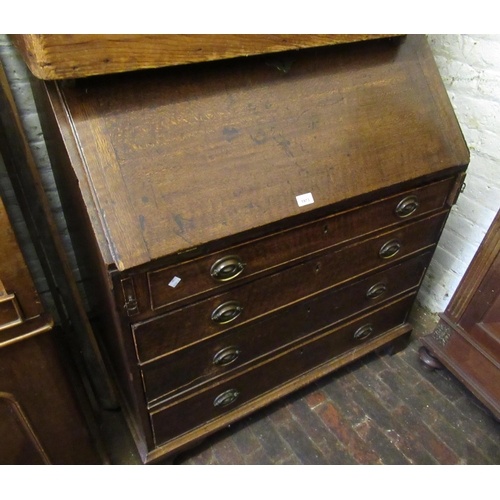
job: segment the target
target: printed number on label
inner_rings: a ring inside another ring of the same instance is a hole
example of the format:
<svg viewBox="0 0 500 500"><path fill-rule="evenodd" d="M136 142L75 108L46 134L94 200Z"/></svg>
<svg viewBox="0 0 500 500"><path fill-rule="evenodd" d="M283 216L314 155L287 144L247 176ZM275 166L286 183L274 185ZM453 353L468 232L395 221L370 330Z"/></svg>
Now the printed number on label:
<svg viewBox="0 0 500 500"><path fill-rule="evenodd" d="M313 197L311 193L307 193L297 196L296 195L296 199L299 207L315 203Z"/></svg>

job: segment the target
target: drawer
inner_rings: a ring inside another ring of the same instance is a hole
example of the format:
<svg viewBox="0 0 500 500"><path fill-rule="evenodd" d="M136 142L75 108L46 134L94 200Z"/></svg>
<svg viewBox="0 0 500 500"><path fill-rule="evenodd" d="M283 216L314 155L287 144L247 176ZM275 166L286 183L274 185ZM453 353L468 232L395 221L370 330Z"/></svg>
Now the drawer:
<svg viewBox="0 0 500 500"><path fill-rule="evenodd" d="M193 304L156 318L132 325L138 357L143 361L148 360L216 335L297 301L351 279L359 275L387 266L400 259L425 249L436 243L447 214L444 212L426 219L417 221L371 239L347 246L314 259L246 284L227 292ZM389 251L385 257L380 254L385 250Z"/></svg>
<svg viewBox="0 0 500 500"><path fill-rule="evenodd" d="M282 354L239 375L207 388L176 403L151 411L151 421L157 446L188 431L211 421L285 383L367 342L404 323L414 298L413 294L328 333L312 340Z"/></svg>
<svg viewBox="0 0 500 500"><path fill-rule="evenodd" d="M441 209L445 204L450 191L455 183L455 176L412 191L408 191L355 209L338 214L289 230L253 241L182 264L148 273L151 308L155 310L207 291L223 286L229 282L241 280L313 253L342 243L377 230Z"/></svg>
<svg viewBox="0 0 500 500"><path fill-rule="evenodd" d="M142 373L147 400L151 402L159 398L177 394L218 377L270 353L341 321L353 315L374 307L399 295L415 289L420 283L431 256L429 252L356 282L354 284L323 293L318 296L286 308L280 313L266 316L263 320L250 323L250 325L181 350L142 365Z"/></svg>

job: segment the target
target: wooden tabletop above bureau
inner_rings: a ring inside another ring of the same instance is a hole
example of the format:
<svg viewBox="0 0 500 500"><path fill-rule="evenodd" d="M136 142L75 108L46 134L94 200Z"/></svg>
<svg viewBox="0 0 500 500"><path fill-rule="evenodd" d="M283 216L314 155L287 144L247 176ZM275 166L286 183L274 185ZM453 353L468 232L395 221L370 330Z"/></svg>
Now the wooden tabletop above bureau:
<svg viewBox="0 0 500 500"><path fill-rule="evenodd" d="M29 68L36 77L46 80L54 80L83 77L161 67L268 53L282 52L288 50L356 42L360 41L397 36L389 34L294 34L290 35L268 34L253 35L248 34L105 34L19 34L10 36Z"/></svg>
<svg viewBox="0 0 500 500"><path fill-rule="evenodd" d="M168 458L214 431L366 353L410 333L407 316L450 209L458 195L468 161L468 151L424 36L409 36L393 40L385 39L62 82L40 82L38 99L55 172L81 264L94 271L97 278L87 293L100 298L103 339L141 456L146 463Z"/></svg>

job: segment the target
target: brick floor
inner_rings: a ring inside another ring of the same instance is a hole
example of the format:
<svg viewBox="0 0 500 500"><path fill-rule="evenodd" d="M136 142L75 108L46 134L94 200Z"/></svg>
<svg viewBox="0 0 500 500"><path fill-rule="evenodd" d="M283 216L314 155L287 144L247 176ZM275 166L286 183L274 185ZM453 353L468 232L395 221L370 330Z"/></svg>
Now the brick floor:
<svg viewBox="0 0 500 500"><path fill-rule="evenodd" d="M231 426L208 438L196 448L177 457L173 463L184 465L203 464L471 464L500 464L500 425L461 383L446 370L430 372L423 369L418 358L419 337L433 330L437 317L429 314L417 305L413 310L411 319L414 326L411 342L405 350L391 356L386 354L371 354Z"/></svg>

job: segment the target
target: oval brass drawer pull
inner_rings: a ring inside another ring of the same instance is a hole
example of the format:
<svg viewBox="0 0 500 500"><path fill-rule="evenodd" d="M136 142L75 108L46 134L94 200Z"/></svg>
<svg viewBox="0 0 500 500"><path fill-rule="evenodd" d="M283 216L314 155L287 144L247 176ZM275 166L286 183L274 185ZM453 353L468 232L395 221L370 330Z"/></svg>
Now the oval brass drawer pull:
<svg viewBox="0 0 500 500"><path fill-rule="evenodd" d="M396 255L400 250L402 245L400 240L396 239L393 239L383 244L379 251L379 256L385 259L391 258L392 257Z"/></svg>
<svg viewBox="0 0 500 500"><path fill-rule="evenodd" d="M213 278L219 281L228 281L233 279L239 276L243 271L246 265L239 256L235 255L229 255L231 256L226 256L219 259L211 266L210 273Z"/></svg>
<svg viewBox="0 0 500 500"><path fill-rule="evenodd" d="M226 324L236 319L242 313L243 309L242 305L237 301L228 301L218 306L212 313L211 318L215 323L222 324Z"/></svg>
<svg viewBox="0 0 500 500"><path fill-rule="evenodd" d="M373 325L369 323L357 329L355 333L354 334L354 339L358 340L362 340L370 336L374 331Z"/></svg>
<svg viewBox="0 0 500 500"><path fill-rule="evenodd" d="M396 207L395 212L400 218L405 218L412 214L417 210L419 206L419 202L417 196L411 195L402 199Z"/></svg>
<svg viewBox="0 0 500 500"><path fill-rule="evenodd" d="M217 366L225 366L230 364L234 362L238 358L240 354L240 350L235 346L231 346L222 349L215 354L213 360L213 364Z"/></svg>
<svg viewBox="0 0 500 500"><path fill-rule="evenodd" d="M229 405L236 401L240 393L235 389L230 389L225 391L219 395L215 398L213 403L214 407L224 407Z"/></svg>
<svg viewBox="0 0 500 500"><path fill-rule="evenodd" d="M366 298L371 299L375 299L386 293L387 289L387 284L382 282L374 284L372 287L371 286L368 290L366 294Z"/></svg>

